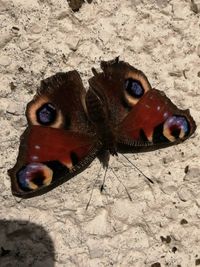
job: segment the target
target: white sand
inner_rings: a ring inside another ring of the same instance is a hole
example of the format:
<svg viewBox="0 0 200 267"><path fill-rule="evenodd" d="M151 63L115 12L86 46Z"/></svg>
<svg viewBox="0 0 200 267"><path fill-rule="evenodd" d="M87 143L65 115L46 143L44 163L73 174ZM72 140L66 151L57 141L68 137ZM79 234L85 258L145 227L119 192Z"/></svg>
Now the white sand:
<svg viewBox="0 0 200 267"><path fill-rule="evenodd" d="M93 66L98 68L101 59L108 60L120 55L121 59L127 61L145 72L153 86L164 91L180 108L189 108L198 126L200 121L200 78L198 74L200 70L200 13L196 14L191 9L189 0L141 0L95 0L90 4L84 4L78 13L73 13L69 8L66 0L0 0L0 107L1 121L0 125L1 153L0 163L1 175L0 191L1 211L1 220L24 220L37 225L21 222L10 222L8 230L0 220L0 247L11 250L8 256L0 256L0 266L77 266L83 267L94 266L155 266L196 266L200 257L200 162L199 131L198 127L194 136L181 145L158 151L137 155L129 154L129 158L147 175L156 182L152 186L120 156L118 160L113 158L110 163L118 176L126 186L133 200L131 203L124 189L110 170L106 179L106 193L100 194L99 187L102 182L103 171L96 184L89 210L85 210L99 167L98 161L94 161L89 168L75 178L47 194L36 198L20 201L12 196L7 171L15 162L18 151L19 138L26 125L24 111L27 103L33 96L41 80L59 71L79 70L86 86ZM42 240L46 231L54 243L55 257L54 265L50 256L49 241ZM184 169L189 164L189 172L185 176ZM28 228L30 232L24 232L24 227ZM16 238L12 237L13 231Z"/></svg>

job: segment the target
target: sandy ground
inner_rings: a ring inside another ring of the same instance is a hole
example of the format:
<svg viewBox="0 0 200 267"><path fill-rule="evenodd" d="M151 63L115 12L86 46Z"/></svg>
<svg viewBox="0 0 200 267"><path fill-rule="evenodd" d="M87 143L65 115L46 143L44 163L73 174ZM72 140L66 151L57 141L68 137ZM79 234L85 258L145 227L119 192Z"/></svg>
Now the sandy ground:
<svg viewBox="0 0 200 267"><path fill-rule="evenodd" d="M109 170L106 180L106 190L101 194L99 188L102 183L103 171L99 177L95 185L91 204L86 212L85 208L99 169L99 163L96 159L87 170L46 195L27 200L20 200L12 196L7 170L15 164L20 136L27 124L24 113L27 102L32 98L41 80L59 71L79 70L87 88L87 81L91 74L91 66L98 67L101 59L108 60L118 56L145 72L153 86L164 91L180 108L189 108L198 126L200 122L199 114L200 106L200 13L192 11L190 0L122 0L95 0L90 4L85 3L78 13L73 13L66 0L0 0L0 138L1 142L0 159L1 178L0 189L1 210L0 215L0 266L78 266L82 267L105 266L148 266L157 267L161 266L186 267L200 264L200 182L199 131L198 127L194 136L181 145L154 152L128 156L143 172L155 181L152 186L121 156L112 159L110 163L118 176L127 188L133 200L131 203L123 186ZM189 166L189 173L184 172L185 166Z"/></svg>

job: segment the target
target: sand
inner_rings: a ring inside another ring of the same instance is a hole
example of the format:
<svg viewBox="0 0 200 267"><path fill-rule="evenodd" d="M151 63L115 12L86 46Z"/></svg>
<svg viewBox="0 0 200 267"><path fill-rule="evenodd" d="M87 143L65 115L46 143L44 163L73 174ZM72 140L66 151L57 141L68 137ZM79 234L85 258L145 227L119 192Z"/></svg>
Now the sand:
<svg viewBox="0 0 200 267"><path fill-rule="evenodd" d="M0 166L1 172L0 195L1 208L0 215L0 266L73 266L87 267L100 266L118 266L129 267L157 266L183 267L200 265L200 186L199 127L193 136L183 144L154 152L127 155L137 167L154 180L153 186L121 156L111 159L110 164L119 178L123 182L132 198L131 202L123 186L109 169L107 176L105 190L101 193L99 189L103 179L103 170L97 178L100 163L96 160L83 172L68 182L45 195L27 200L20 200L12 196L7 170L14 165L18 151L19 137L27 125L24 113L27 102L31 100L41 80L60 71L77 69L80 73L87 89L87 79L92 76L91 67L99 68L100 60L110 60L117 56L145 72L153 86L163 91L181 108L189 108L198 126L200 122L199 114L200 110L200 19L199 1L194 0L192 6L190 0L142 0L119 0L111 1L95 0L90 4L84 3L79 11L75 13L69 8L67 0L0 0L0 110L1 118L0 137L1 143ZM85 209L96 178L92 199L88 210ZM189 170L185 174L185 166L189 166Z"/></svg>

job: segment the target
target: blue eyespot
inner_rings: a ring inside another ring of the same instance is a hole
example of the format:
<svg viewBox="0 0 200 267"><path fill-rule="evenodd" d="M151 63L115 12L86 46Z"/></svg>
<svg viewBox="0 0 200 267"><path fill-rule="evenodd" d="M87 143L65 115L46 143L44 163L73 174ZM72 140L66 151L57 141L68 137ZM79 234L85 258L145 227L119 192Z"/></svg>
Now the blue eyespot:
<svg viewBox="0 0 200 267"><path fill-rule="evenodd" d="M128 94L134 97L134 98L138 98L142 97L144 93L144 89L139 81L135 80L131 78L128 78L125 82L125 88Z"/></svg>
<svg viewBox="0 0 200 267"><path fill-rule="evenodd" d="M31 163L21 168L16 175L17 177L17 182L20 189L26 192L26 191L30 191L35 190L43 186L49 185L51 183L53 175L53 171L47 166L41 163L34 162L36 163Z"/></svg>
<svg viewBox="0 0 200 267"><path fill-rule="evenodd" d="M177 139L179 138L181 139L188 135L190 132L190 126L187 120L184 116L175 116L177 115L170 117L166 120L165 125L165 127L168 127L172 136L173 136Z"/></svg>
<svg viewBox="0 0 200 267"><path fill-rule="evenodd" d="M56 109L51 103L46 103L40 107L36 112L37 120L40 124L47 126L53 123L56 119L57 114Z"/></svg>

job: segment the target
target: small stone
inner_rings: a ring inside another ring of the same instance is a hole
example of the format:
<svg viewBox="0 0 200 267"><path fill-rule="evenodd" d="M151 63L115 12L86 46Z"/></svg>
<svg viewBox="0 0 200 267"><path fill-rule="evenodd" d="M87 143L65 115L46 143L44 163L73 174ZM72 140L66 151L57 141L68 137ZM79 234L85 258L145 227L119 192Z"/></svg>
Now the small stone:
<svg viewBox="0 0 200 267"><path fill-rule="evenodd" d="M0 58L0 65L3 66L7 66L11 64L11 59L7 56L2 55Z"/></svg>
<svg viewBox="0 0 200 267"><path fill-rule="evenodd" d="M184 170L185 174L187 174L189 170L189 165L187 165Z"/></svg>
<svg viewBox="0 0 200 267"><path fill-rule="evenodd" d="M15 26L13 26L12 29L11 29L14 34L18 34L19 32L19 28Z"/></svg>
<svg viewBox="0 0 200 267"><path fill-rule="evenodd" d="M169 1L167 0L156 0L156 4L160 7L158 8L165 8L169 3Z"/></svg>
<svg viewBox="0 0 200 267"><path fill-rule="evenodd" d="M100 258L103 257L104 253L104 251L103 247L99 246L97 241L95 240L89 240L88 242L88 246L91 260L92 259L96 258Z"/></svg>
<svg viewBox="0 0 200 267"><path fill-rule="evenodd" d="M181 77L182 76L182 72L179 70L175 71L169 72L169 75L173 77Z"/></svg>
<svg viewBox="0 0 200 267"><path fill-rule="evenodd" d="M0 12L6 11L8 9L9 5L10 4L5 2L7 1L0 1Z"/></svg>
<svg viewBox="0 0 200 267"><path fill-rule="evenodd" d="M182 219L180 222L181 226L182 225L188 224L188 221L186 219Z"/></svg>
<svg viewBox="0 0 200 267"><path fill-rule="evenodd" d="M162 159L164 164L167 164L173 161L173 158L169 156L167 157L165 157Z"/></svg>
<svg viewBox="0 0 200 267"><path fill-rule="evenodd" d="M174 254L177 250L177 248L175 247L174 248L173 246L172 251Z"/></svg>
<svg viewBox="0 0 200 267"><path fill-rule="evenodd" d="M191 200L191 193L187 187L184 186L182 187L178 190L178 195L181 200L185 202L189 200L190 198Z"/></svg>
<svg viewBox="0 0 200 267"><path fill-rule="evenodd" d="M19 46L21 50L24 50L28 48L29 47L29 43L25 41L24 41L20 43L19 42Z"/></svg>
<svg viewBox="0 0 200 267"><path fill-rule="evenodd" d="M162 236L160 237L162 242L164 242L168 244L171 242L171 238L172 237L168 236L165 237Z"/></svg>
<svg viewBox="0 0 200 267"><path fill-rule="evenodd" d="M30 32L34 34L38 34L42 32L43 28L42 25L41 25L37 23L32 23L31 27L30 28Z"/></svg>
<svg viewBox="0 0 200 267"><path fill-rule="evenodd" d="M161 264L158 262L154 263L150 266L153 267L161 267Z"/></svg>
<svg viewBox="0 0 200 267"><path fill-rule="evenodd" d="M175 192L177 191L177 187L172 184L165 184L167 185L163 187L163 191L167 194L170 195Z"/></svg>
<svg viewBox="0 0 200 267"><path fill-rule="evenodd" d="M192 182L190 181L196 182L196 183L200 181L200 169L197 165L197 168L195 165L194 167L190 167L188 170L188 172L186 172L183 180L185 181L189 181Z"/></svg>
<svg viewBox="0 0 200 267"><path fill-rule="evenodd" d="M93 0L86 0L88 1L80 0L67 0L69 4L69 6L74 12L78 12L79 10L82 6L84 2L86 2L90 4L90 2L91 4Z"/></svg>
<svg viewBox="0 0 200 267"><path fill-rule="evenodd" d="M193 12L197 14L200 13L200 0L191 0L191 9Z"/></svg>
<svg viewBox="0 0 200 267"><path fill-rule="evenodd" d="M78 12L84 2L84 0L68 0L69 6L74 12Z"/></svg>
<svg viewBox="0 0 200 267"><path fill-rule="evenodd" d="M24 110L24 106L20 103L13 102L9 104L7 108L6 112L12 114L19 115L23 114Z"/></svg>
<svg viewBox="0 0 200 267"><path fill-rule="evenodd" d="M1 34L0 43L0 48L1 48L5 47L8 42L11 41L12 37L12 35L10 33L6 32L5 32Z"/></svg>
<svg viewBox="0 0 200 267"><path fill-rule="evenodd" d="M13 83L15 82L10 82L10 85L11 91L15 91L15 90L17 86Z"/></svg>
<svg viewBox="0 0 200 267"><path fill-rule="evenodd" d="M200 265L200 259L196 259L195 262L196 267L197 266Z"/></svg>

